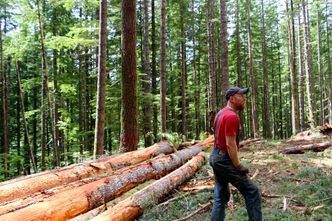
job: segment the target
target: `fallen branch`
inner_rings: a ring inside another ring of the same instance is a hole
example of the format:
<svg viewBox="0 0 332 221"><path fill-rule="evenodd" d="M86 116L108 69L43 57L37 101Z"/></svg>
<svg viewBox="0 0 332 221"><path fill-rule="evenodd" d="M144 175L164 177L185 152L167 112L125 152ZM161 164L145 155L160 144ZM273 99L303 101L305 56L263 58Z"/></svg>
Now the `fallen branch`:
<svg viewBox="0 0 332 221"><path fill-rule="evenodd" d="M186 216L178 219L172 221L183 221L188 219L205 210L212 207L213 206L213 202L211 199L208 203L201 205L200 206L200 207L193 212Z"/></svg>
<svg viewBox="0 0 332 221"><path fill-rule="evenodd" d="M100 160L70 166L23 177L0 183L0 203L8 201L40 191L82 179L88 177L103 173L113 169L116 167L121 167L136 164L146 160L161 153L169 154L174 151L170 143L166 142L162 142L145 149L125 153L111 156Z"/></svg>
<svg viewBox="0 0 332 221"><path fill-rule="evenodd" d="M302 154L307 151L310 151L319 152L323 151L331 146L332 146L332 142L331 141L327 141L327 142L318 143L316 144L312 144L300 146L292 147L288 147L281 151L281 153L288 154Z"/></svg>
<svg viewBox="0 0 332 221"><path fill-rule="evenodd" d="M164 177L150 185L146 187L129 198L119 203L93 219L93 221L99 220L129 221L133 220L143 213L144 209L154 204L166 195L173 189L195 174L198 170L206 161L206 156L203 152L194 157L188 162L176 170Z"/></svg>
<svg viewBox="0 0 332 221"><path fill-rule="evenodd" d="M10 220L8 221L18 220L22 221L27 220L66 220L104 204L139 184L151 179L155 179L163 176L177 168L202 151L198 146L193 148L185 149L172 154L157 158L145 163L129 168L124 168L113 173L109 176L100 180L78 187L73 188L69 190L55 194L42 201L10 213L0 216L0 220Z"/></svg>

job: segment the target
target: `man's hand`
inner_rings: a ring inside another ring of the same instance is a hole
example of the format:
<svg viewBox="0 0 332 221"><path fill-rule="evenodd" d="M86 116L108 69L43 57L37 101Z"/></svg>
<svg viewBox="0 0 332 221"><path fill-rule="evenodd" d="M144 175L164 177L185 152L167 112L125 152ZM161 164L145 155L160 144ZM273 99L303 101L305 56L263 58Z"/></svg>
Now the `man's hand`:
<svg viewBox="0 0 332 221"><path fill-rule="evenodd" d="M236 167L237 169L241 174L245 174L249 173L249 169L245 167L240 164Z"/></svg>

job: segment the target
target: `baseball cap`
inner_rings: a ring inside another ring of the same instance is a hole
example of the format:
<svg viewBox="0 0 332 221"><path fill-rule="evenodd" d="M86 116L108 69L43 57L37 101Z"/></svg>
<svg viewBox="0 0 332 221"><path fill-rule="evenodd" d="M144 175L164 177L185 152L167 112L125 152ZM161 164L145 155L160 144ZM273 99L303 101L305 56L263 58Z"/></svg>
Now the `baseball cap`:
<svg viewBox="0 0 332 221"><path fill-rule="evenodd" d="M235 86L230 87L228 90L227 90L225 94L226 100L229 100L230 96L232 96L238 93L241 94L247 94L249 92L249 88L242 88Z"/></svg>

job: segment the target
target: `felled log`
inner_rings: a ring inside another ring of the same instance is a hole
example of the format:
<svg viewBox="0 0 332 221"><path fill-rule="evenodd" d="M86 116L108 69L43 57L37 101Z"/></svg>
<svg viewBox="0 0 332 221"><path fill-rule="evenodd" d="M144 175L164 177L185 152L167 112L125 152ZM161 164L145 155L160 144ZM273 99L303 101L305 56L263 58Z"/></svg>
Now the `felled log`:
<svg viewBox="0 0 332 221"><path fill-rule="evenodd" d="M189 178L195 174L198 170L206 161L206 155L202 152L196 156L184 165L179 168L171 173L150 185L146 187L132 196L114 206L103 213L91 220L96 221L108 220L117 221L128 221L133 220L142 214L144 210L149 206L154 205L157 201L161 199L165 196L172 190Z"/></svg>
<svg viewBox="0 0 332 221"><path fill-rule="evenodd" d="M331 146L332 146L332 141L328 141L326 142L318 143L305 145L292 147L288 147L282 150L281 153L288 154L302 154L307 151L311 151L318 152L324 151L327 148Z"/></svg>
<svg viewBox="0 0 332 221"><path fill-rule="evenodd" d="M72 182L91 176L103 173L112 169L135 164L142 162L161 153L167 154L174 152L172 145L167 142L162 142L144 149L125 153L111 156L106 158L95 161L73 165L66 167L52 170L28 176L26 176L0 183L0 204L6 201L9 201L19 197L26 196L32 193L45 190L57 186Z"/></svg>
<svg viewBox="0 0 332 221"><path fill-rule="evenodd" d="M17 220L24 221L39 220L66 220L104 204L139 184L151 179L156 179L163 176L179 167L194 156L201 152L200 147L192 147L194 148L185 149L172 154L156 158L142 164L128 168L123 168L100 180L56 194L42 200L26 207L0 216L0 220L6 220L10 221Z"/></svg>

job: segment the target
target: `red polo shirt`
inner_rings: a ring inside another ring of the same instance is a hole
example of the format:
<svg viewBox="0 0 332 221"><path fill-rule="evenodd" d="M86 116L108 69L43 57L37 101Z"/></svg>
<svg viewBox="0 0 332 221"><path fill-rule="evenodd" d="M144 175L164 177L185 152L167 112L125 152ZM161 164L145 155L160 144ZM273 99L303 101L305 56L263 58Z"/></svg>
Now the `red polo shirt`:
<svg viewBox="0 0 332 221"><path fill-rule="evenodd" d="M235 111L228 107L225 107L216 114L214 121L214 128L215 144L218 148L222 150L227 151L226 140L226 136L236 136L236 142L238 147L239 145L239 140L238 136L239 134L240 122L238 117Z"/></svg>

